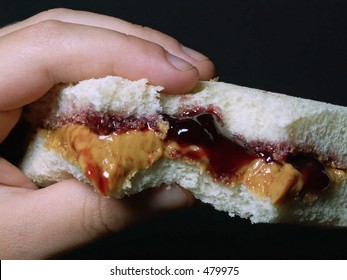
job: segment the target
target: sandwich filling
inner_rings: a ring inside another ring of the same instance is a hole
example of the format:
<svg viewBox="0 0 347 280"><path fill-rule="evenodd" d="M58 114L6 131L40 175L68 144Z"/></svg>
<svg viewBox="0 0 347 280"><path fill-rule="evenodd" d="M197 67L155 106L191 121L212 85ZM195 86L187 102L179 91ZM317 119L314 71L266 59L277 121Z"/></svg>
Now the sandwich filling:
<svg viewBox="0 0 347 280"><path fill-rule="evenodd" d="M209 174L214 181L229 187L242 183L254 192L261 196L270 197L273 203L282 203L293 199L307 202L315 200L320 193L328 190L346 177L346 171L327 167L314 156L307 153L289 154L279 160L267 151L261 151L247 144L238 136L231 137L224 132L222 120L218 114L210 110L202 110L198 109L183 113L178 116L155 116L147 118L139 118L133 117L123 118L107 114L101 115L88 111L83 121L70 121L52 129L43 129L47 137L46 148L53 150L71 163L80 167L86 177L98 192L107 197L120 191L125 182L139 171L149 168L155 162L163 157L173 160L181 160L189 164L198 165L201 172Z"/></svg>

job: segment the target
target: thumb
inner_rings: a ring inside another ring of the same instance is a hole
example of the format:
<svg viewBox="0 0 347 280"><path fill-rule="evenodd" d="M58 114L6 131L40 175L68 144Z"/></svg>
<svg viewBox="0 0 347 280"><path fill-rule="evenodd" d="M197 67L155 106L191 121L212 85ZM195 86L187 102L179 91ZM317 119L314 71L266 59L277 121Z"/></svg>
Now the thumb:
<svg viewBox="0 0 347 280"><path fill-rule="evenodd" d="M43 189L25 192L19 191L16 199L7 197L2 207L12 210L1 217L1 228L6 230L2 232L0 240L8 242L8 253L2 259L7 258L38 259L47 258L53 255L82 245L93 241L108 233L124 229L133 224L156 216L177 208L189 206L193 201L193 196L187 191L175 186L170 187L164 186L148 190L134 196L122 199L104 198L94 192L91 187L75 180L66 180ZM11 221L9 225L4 225L6 218ZM13 191L9 194L13 195Z"/></svg>

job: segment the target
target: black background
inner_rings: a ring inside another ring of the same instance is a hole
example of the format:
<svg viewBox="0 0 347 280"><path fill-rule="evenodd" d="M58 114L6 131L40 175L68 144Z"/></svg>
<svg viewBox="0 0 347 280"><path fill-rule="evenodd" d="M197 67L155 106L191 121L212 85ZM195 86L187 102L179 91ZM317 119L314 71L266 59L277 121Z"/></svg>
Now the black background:
<svg viewBox="0 0 347 280"><path fill-rule="evenodd" d="M222 81L304 97L346 106L347 102L345 82L347 78L347 5L342 1L255 0L191 1L138 1L132 0L94 1L23 1L12 0L0 2L0 25L2 26L28 17L43 10L55 7L64 7L91 11L110 15L157 29L174 37L185 45L200 51L214 61L217 70L216 74ZM248 221L236 218L232 219L225 214L217 212L207 206L198 203L193 207L137 226L127 231L121 232L93 244L59 256L56 258L89 259L194 259L345 259L347 255L347 230L293 225L268 225L264 224L252 225Z"/></svg>

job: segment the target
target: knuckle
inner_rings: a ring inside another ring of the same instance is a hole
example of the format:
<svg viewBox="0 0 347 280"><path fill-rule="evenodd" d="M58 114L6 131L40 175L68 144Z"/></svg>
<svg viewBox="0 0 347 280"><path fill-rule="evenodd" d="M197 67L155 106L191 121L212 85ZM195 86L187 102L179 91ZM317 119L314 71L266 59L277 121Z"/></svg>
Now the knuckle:
<svg viewBox="0 0 347 280"><path fill-rule="evenodd" d="M28 30L33 33L35 33L39 36L43 34L48 35L54 33L54 34L63 29L64 23L58 20L50 19L42 21L41 21L28 27Z"/></svg>
<svg viewBox="0 0 347 280"><path fill-rule="evenodd" d="M50 9L39 13L32 18L34 18L38 21L44 21L56 19L56 20L60 20L64 18L66 14L73 12L72 11L72 10L64 8L53 8L55 9Z"/></svg>
<svg viewBox="0 0 347 280"><path fill-rule="evenodd" d="M48 20L42 21L40 22L35 24L28 27L26 31L28 35L29 38L34 38L34 42L36 42L42 46L50 45L63 35L66 29L65 24L62 22L57 20L53 20Z"/></svg>
<svg viewBox="0 0 347 280"><path fill-rule="evenodd" d="M83 223L82 225L85 232L92 238L94 238L100 235L108 233L109 231L108 227L104 224L101 215L100 201L99 198L96 202L93 198L93 201L90 201L90 199L86 198L83 209Z"/></svg>
<svg viewBox="0 0 347 280"><path fill-rule="evenodd" d="M94 193L92 200L91 198L86 198L83 209L83 227L85 232L92 238L94 238L114 232L121 226L122 222L121 220L117 220L117 216L114 211L116 209L111 209L110 204L109 206L110 201Z"/></svg>

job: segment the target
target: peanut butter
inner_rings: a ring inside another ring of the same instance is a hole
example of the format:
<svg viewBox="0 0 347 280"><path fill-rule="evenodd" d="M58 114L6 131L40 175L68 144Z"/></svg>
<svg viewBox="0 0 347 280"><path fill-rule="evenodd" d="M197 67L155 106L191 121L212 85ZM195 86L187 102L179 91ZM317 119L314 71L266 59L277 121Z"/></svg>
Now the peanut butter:
<svg viewBox="0 0 347 280"><path fill-rule="evenodd" d="M46 147L55 150L64 158L73 164L79 166L94 187L104 196L108 196L113 192L119 190L126 180L130 178L138 171L148 168L158 159L163 155L163 143L159 134L151 130L143 131L132 130L118 135L112 134L105 136L98 135L91 131L88 127L80 125L69 125L53 130L47 130L47 138Z"/></svg>
<svg viewBox="0 0 347 280"><path fill-rule="evenodd" d="M159 131L147 130L139 131L135 129L118 134L99 135L86 126L75 124L68 125L52 130L46 130L47 141L46 148L54 150L74 165L79 166L96 190L106 197L121 190L122 186L139 171L149 168L153 163L162 157L174 160L181 160L187 163L199 166L201 173L208 172L214 180L231 187L236 184L243 184L256 194L270 198L274 204L281 202L284 198L295 197L304 188L303 175L290 163L281 164L274 161L267 162L265 158L256 158L243 162L233 172L233 176L216 178L214 172L210 169L211 157L203 145L186 144L182 145L175 140L166 140L168 126L164 123L159 123ZM346 172L332 168L326 169L333 184L346 179ZM305 201L312 201L318 197L314 194L308 193ZM236 161L238 156L228 159ZM221 151L226 147L222 146Z"/></svg>
<svg viewBox="0 0 347 280"><path fill-rule="evenodd" d="M338 184L340 182L347 179L347 173L344 171L343 170L330 167L329 166L326 170L330 177L332 181Z"/></svg>
<svg viewBox="0 0 347 280"><path fill-rule="evenodd" d="M180 146L177 142L173 141L169 141L165 143L164 151L164 155L166 158L174 160L175 159L179 159L189 164L198 164L200 168L201 173L205 172L207 168L209 161L208 157L200 147L196 145L188 145L190 146L184 147ZM193 159L186 155L191 155L189 154L193 154L195 155L195 159Z"/></svg>
<svg viewBox="0 0 347 280"><path fill-rule="evenodd" d="M273 203L277 203L284 197L290 194L294 195L300 192L303 186L303 183L300 172L294 168L291 164L284 164L284 165L274 162L268 163L263 159L257 159L248 164L243 165L240 169L235 172L235 176L231 180L230 184L244 184L251 190L261 196L270 197ZM195 145L190 145L186 147L180 147L175 141L169 141L165 146L164 154L167 158L174 159L178 158L189 164L196 164L200 167L201 173L205 172L209 163L209 160L202 149ZM188 155L192 154L194 154L198 161L193 161Z"/></svg>
<svg viewBox="0 0 347 280"><path fill-rule="evenodd" d="M290 194L294 195L300 192L303 186L303 183L300 172L294 168L291 164L281 164L274 162L268 163L263 159L257 159L247 166L238 171L240 178L239 180L256 193L262 196L266 196L270 197L273 203L276 203L286 196Z"/></svg>

